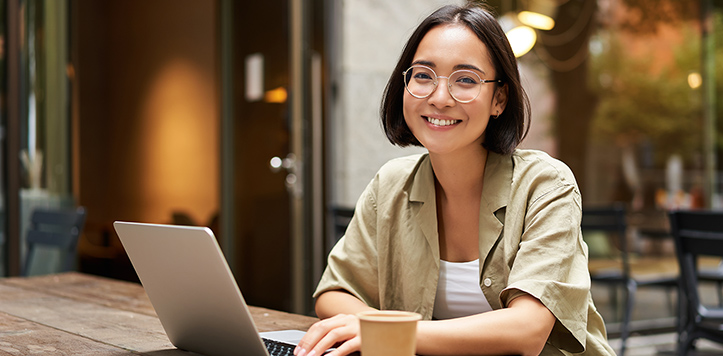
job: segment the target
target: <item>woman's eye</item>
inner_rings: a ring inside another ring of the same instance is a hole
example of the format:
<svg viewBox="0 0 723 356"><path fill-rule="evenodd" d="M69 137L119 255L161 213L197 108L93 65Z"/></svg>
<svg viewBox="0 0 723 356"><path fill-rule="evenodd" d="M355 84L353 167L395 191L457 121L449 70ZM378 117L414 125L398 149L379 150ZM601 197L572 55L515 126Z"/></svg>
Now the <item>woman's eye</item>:
<svg viewBox="0 0 723 356"><path fill-rule="evenodd" d="M415 74L414 78L420 80L432 80L432 76L427 73L418 73L416 74Z"/></svg>
<svg viewBox="0 0 723 356"><path fill-rule="evenodd" d="M465 77L461 77L456 80L456 83L469 85L473 85L478 83L478 82L475 78L464 76Z"/></svg>

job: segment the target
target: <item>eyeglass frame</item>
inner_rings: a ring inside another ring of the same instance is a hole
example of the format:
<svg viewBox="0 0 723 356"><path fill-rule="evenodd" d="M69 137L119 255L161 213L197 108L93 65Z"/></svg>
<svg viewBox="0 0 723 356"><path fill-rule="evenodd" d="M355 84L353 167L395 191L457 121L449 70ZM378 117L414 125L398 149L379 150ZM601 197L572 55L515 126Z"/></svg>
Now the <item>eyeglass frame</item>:
<svg viewBox="0 0 723 356"><path fill-rule="evenodd" d="M447 79L447 84L448 92L454 100L460 103L469 103L475 100L479 95L481 91L481 84L492 83L503 83L502 79L483 79L474 71L466 69L461 69L454 71L448 76L440 76L431 68L427 66L419 64L411 66L402 73L405 89L409 94L418 99L424 99L432 95L436 91L439 82L439 78L443 78ZM479 78L479 91L473 98L467 101L462 101L456 98L452 92L452 84L448 79L458 72L470 72ZM411 92L408 86L406 78L406 73L414 67L421 67L429 70L435 75L434 84L434 89L428 94L424 96L418 96Z"/></svg>

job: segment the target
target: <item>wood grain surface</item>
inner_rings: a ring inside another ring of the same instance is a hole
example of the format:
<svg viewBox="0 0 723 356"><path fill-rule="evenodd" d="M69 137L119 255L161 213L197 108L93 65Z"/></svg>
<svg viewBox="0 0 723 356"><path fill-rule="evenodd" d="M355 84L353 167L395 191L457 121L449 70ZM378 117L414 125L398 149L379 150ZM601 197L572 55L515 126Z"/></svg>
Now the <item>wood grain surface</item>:
<svg viewBox="0 0 723 356"><path fill-rule="evenodd" d="M65 355L143 355L161 356L190 355L190 353L175 349L168 339L142 286L138 284L73 272L61 274L24 278L10 278L0 279L0 355L21 355L42 354ZM307 330L317 319L307 316L293 314L257 307L249 307L259 331L268 331L290 329Z"/></svg>

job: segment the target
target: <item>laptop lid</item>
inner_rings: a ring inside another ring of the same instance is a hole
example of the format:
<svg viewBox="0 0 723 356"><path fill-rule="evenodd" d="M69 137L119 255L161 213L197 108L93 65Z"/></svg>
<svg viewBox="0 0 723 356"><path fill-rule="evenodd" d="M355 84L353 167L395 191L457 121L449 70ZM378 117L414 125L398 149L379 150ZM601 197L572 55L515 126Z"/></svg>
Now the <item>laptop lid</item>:
<svg viewBox="0 0 723 356"><path fill-rule="evenodd" d="M169 339L177 348L212 356L239 355L264 356L268 355L244 300L213 233L209 228L138 223L115 221L114 227L158 316Z"/></svg>

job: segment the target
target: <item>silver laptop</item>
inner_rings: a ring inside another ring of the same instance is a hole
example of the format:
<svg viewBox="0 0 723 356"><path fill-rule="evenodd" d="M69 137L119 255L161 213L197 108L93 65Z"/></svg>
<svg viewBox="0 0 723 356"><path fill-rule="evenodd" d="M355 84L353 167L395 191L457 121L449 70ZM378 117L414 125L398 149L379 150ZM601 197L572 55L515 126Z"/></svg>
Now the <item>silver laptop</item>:
<svg viewBox="0 0 723 356"><path fill-rule="evenodd" d="M240 355L261 356L276 356L276 350L269 353L262 338L276 342L286 343L293 349L305 332L296 330L284 330L279 332L259 333L249 312L248 308L214 236L210 228L125 222L115 221L114 227L158 316L163 327L172 344L178 348L210 356Z"/></svg>

